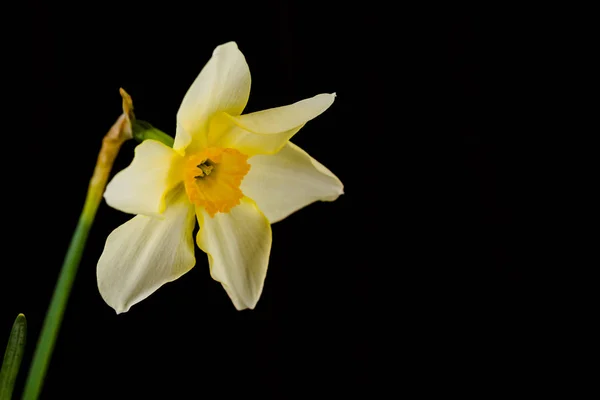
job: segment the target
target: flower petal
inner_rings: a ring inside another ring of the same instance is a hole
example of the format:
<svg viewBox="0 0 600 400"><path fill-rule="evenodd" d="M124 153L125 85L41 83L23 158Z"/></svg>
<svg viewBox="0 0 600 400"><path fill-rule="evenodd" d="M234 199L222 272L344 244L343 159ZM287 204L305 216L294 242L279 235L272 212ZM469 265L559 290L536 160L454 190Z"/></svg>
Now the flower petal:
<svg viewBox="0 0 600 400"><path fill-rule="evenodd" d="M214 50L212 58L207 63L191 86L184 98L177 115L178 122L190 138L180 134L176 135L174 148L179 152L191 142L198 140L201 146L205 144L209 120L216 112L225 112L235 116L240 115L247 103L250 91L251 79L249 69L245 58L234 41L219 46Z"/></svg>
<svg viewBox="0 0 600 400"><path fill-rule="evenodd" d="M165 197L168 191L182 181L183 158L171 148L155 140L145 140L136 147L133 161L128 167L116 174L106 187L104 197L108 205L121 211L128 213L155 216L159 216L165 211Z"/></svg>
<svg viewBox="0 0 600 400"><path fill-rule="evenodd" d="M164 284L175 280L190 270L195 264L193 237L193 230L195 225L194 208L188 200L184 190L177 189L170 195L163 219L140 215L133 218L113 231L108 237L104 249L97 266L97 280L100 293L105 301L118 313L127 312L131 306L146 298Z"/></svg>
<svg viewBox="0 0 600 400"><path fill-rule="evenodd" d="M227 213L217 213L212 219L203 208L197 207L196 212L200 226L197 238L197 245L208 254L211 276L221 283L235 306L239 310L248 308L253 309L257 303L262 292L264 281L266 275L272 240L271 229L269 222L251 199L244 197L239 204Z"/></svg>
<svg viewBox="0 0 600 400"><path fill-rule="evenodd" d="M343 192L343 184L333 173L295 144L288 142L276 155L262 155L251 157L248 161L252 167L242 182L241 187L243 193L252 198L271 223L282 220L292 213L318 200L325 201L335 201Z"/></svg>
<svg viewBox="0 0 600 400"><path fill-rule="evenodd" d="M221 113L215 116L211 121L209 140L209 144L221 147L229 147L234 148L248 155L265 154L273 154L280 150L291 137L303 127L305 123L318 116L330 107L335 98L335 94L320 94L312 98L303 100L288 106L279 107L243 115L237 117L226 113Z"/></svg>
<svg viewBox="0 0 600 400"><path fill-rule="evenodd" d="M173 149L183 156L187 147L188 147L192 140L192 136L187 132L179 122L177 122L176 127L176 134L174 140Z"/></svg>

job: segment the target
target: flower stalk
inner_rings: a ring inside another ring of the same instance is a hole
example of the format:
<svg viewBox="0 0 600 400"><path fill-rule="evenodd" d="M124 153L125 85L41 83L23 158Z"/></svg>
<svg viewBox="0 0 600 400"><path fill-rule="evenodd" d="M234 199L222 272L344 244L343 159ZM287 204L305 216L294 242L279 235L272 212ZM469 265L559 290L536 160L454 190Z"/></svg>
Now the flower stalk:
<svg viewBox="0 0 600 400"><path fill-rule="evenodd" d="M63 317L69 296L83 252L89 232L93 222L115 159L123 143L128 140L133 138L132 129L132 121L135 121L131 98L122 88L120 92L123 99L123 113L103 138L102 145L92 177L89 184L86 200L76 228L67 251L37 345L26 382L23 396L23 400L35 400L39 396Z"/></svg>

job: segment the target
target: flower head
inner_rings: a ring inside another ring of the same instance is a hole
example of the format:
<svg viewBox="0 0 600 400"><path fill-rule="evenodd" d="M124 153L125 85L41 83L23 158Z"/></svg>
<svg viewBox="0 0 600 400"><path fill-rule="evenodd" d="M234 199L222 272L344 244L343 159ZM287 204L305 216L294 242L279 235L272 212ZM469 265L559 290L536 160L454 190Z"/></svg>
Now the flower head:
<svg viewBox="0 0 600 400"><path fill-rule="evenodd" d="M221 283L237 309L254 308L261 294L267 270L272 238L270 224L279 221L301 208L317 200L334 201L343 191L342 183L326 168L288 140L308 122L323 112L334 102L335 94L322 94L290 105L242 115L249 97L250 73L244 57L233 41L216 48L211 58L187 92L177 114L177 128L173 149L155 140L146 140L136 147L134 158L130 166L118 173L108 185L104 197L110 206L136 216L113 231L108 237L97 267L98 286L103 299L119 313L128 311L131 306L146 298L164 284L180 277L195 265L194 246L192 234L197 219L200 227L196 240L198 247L207 253L212 277Z"/></svg>

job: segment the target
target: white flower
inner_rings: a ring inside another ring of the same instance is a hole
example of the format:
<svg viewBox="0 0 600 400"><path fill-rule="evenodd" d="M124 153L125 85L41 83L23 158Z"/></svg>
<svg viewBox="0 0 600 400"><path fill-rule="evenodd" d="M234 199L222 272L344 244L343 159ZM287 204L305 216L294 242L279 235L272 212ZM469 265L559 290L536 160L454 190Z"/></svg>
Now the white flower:
<svg viewBox="0 0 600 400"><path fill-rule="evenodd" d="M248 101L251 80L246 60L235 43L231 42L218 47L185 96L177 115L177 128L173 149L155 140L147 140L138 145L131 165L117 174L108 185L104 197L109 205L119 210L138 215L110 233L97 267L98 286L103 299L119 313L128 311L131 306L146 298L164 284L180 277L195 265L193 234L196 218L200 227L196 240L199 247L208 254L211 276L222 284L237 309L254 308L262 292L272 241L270 224L278 221L316 200L333 201L343 192L343 185L330 171L289 140L308 121L323 113L334 101L335 94L322 94L287 106L241 115Z"/></svg>

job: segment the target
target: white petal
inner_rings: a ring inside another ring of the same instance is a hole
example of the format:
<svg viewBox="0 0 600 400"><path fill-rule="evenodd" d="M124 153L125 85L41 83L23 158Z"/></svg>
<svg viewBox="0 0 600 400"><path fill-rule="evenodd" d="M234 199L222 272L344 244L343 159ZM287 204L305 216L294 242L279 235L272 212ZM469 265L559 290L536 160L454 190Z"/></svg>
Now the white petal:
<svg viewBox="0 0 600 400"><path fill-rule="evenodd" d="M272 241L271 228L267 219L252 200L246 197L228 213L218 213L212 218L201 208L196 209L200 229L197 236L197 245L208 254L211 276L222 284L236 308L240 310L248 308L253 309L257 303L261 295L266 274Z"/></svg>
<svg viewBox="0 0 600 400"><path fill-rule="evenodd" d="M238 117L224 113L216 115L211 122L209 141L210 145L235 148L247 155L264 154L273 154L280 150L291 137L303 127L305 123L315 118L329 108L334 101L336 94L321 94L311 98L303 100L288 106L279 107L243 115Z"/></svg>
<svg viewBox="0 0 600 400"><path fill-rule="evenodd" d="M194 207L188 200L184 190L176 189L169 197L163 219L146 216L137 216L117 228L108 236L105 247L97 266L97 278L99 291L105 301L118 313L127 312L130 307L146 298L164 284L178 278L190 270L195 265L193 234L195 224Z"/></svg>
<svg viewBox="0 0 600 400"><path fill-rule="evenodd" d="M209 120L216 112L225 112L235 116L240 115L247 103L250 91L251 79L249 69L245 58L234 41L219 46L214 50L212 58L207 63L191 86L184 98L177 115L177 121L188 135L176 135L174 148L179 152L191 142L198 141L201 146L205 144Z"/></svg>
<svg viewBox="0 0 600 400"><path fill-rule="evenodd" d="M165 197L168 191L182 181L182 157L171 148L155 140L145 140L136 147L133 161L128 167L116 174L106 187L104 197L108 205L112 207L127 213L157 216L161 215L165 209Z"/></svg>
<svg viewBox="0 0 600 400"><path fill-rule="evenodd" d="M279 221L301 208L319 200L324 201L335 201L343 192L343 184L334 174L304 151L293 143L289 142L276 155L262 155L251 157L248 161L252 167L242 182L241 187L243 193L254 200L271 223Z"/></svg>

